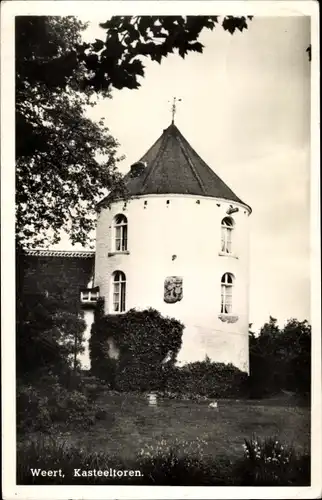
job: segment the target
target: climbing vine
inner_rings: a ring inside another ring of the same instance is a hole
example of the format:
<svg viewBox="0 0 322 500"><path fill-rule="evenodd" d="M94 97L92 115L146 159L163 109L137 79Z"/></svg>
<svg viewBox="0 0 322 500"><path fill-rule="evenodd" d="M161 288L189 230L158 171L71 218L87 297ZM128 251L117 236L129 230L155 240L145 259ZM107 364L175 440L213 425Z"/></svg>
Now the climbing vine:
<svg viewBox="0 0 322 500"><path fill-rule="evenodd" d="M142 391L161 388L165 383L167 370L174 365L182 343L182 336L184 325L175 319L162 316L158 311L151 308L144 311L138 311L133 309L122 315L110 315L102 316L98 313L92 328L90 344L90 352L93 374L108 381L113 388L120 390L138 390Z"/></svg>

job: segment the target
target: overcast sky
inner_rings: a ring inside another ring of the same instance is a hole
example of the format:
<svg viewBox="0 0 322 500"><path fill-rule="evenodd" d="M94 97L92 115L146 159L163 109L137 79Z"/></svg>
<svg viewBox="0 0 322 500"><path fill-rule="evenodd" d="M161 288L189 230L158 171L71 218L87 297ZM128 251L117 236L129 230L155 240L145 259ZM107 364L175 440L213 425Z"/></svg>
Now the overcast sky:
<svg viewBox="0 0 322 500"><path fill-rule="evenodd" d="M119 152L126 156L120 167L124 172L140 158L171 122L170 101L174 95L183 100L178 106L176 124L186 138L208 164L253 210L251 217L250 292L250 320L257 329L272 315L282 324L289 318L309 319L310 314L309 246L310 116L310 64L305 50L310 42L310 20L305 17L256 18L249 24L249 30L232 36L218 27L212 32L205 32L201 40L205 44L204 54L189 54L185 60L173 55L159 64L146 61L146 73L139 90L113 90L113 99L104 101L89 113L93 119L104 117L112 135L120 142ZM92 22L86 34L87 39L104 38L104 31L98 27L98 22L105 19L86 19ZM66 240L59 247L69 248Z"/></svg>

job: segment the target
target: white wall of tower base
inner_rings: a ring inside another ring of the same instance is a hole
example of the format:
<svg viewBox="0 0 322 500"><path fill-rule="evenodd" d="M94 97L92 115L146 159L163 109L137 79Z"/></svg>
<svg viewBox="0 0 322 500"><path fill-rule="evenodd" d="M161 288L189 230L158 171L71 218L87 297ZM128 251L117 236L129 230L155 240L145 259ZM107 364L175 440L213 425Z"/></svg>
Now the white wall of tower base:
<svg viewBox="0 0 322 500"><path fill-rule="evenodd" d="M215 361L233 364L243 370L248 371L248 307L249 285L248 272L249 250L249 209L245 205L227 200L186 195L147 195L130 200L126 204L122 201L114 202L111 207L102 208L98 214L95 271L95 286L100 286L100 295L105 298L105 313L112 313L111 281L113 272L117 270L123 271L126 276L126 310L133 308L140 310L152 307L158 310L161 314L178 319L184 323L183 345L177 360L182 363L204 359L206 355ZM113 253L113 218L121 212L128 218L128 254ZM230 207L239 209L232 216L235 222L232 244L232 255L221 255L221 222ZM221 317L221 277L226 272L234 274L235 279L233 293L233 310L231 315ZM171 304L164 302L164 280L170 276L180 276L183 280L183 297L181 301Z"/></svg>

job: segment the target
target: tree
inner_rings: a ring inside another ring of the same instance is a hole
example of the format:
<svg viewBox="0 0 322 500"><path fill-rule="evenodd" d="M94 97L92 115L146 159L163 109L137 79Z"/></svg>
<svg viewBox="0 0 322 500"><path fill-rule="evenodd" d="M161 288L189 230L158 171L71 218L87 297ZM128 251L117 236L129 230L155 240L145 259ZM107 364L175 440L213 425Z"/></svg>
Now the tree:
<svg viewBox="0 0 322 500"><path fill-rule="evenodd" d="M276 337L279 333L279 329L277 325L277 320L270 315L269 322L264 324L257 337L250 331L250 341L249 345L250 351L250 379L251 393L253 397L262 397L269 394L274 391L275 385L275 341Z"/></svg>
<svg viewBox="0 0 322 500"><path fill-rule="evenodd" d="M117 162L116 153L117 144L102 121L95 123L85 116L86 106L95 104L95 94L89 89L80 91L81 83L86 73L86 68L77 58L76 47L81 41L81 32L86 26L74 18L28 17L16 18L16 231L18 241L24 246L37 246L47 243L58 243L60 230L67 231L72 242L86 243L95 223L93 216L96 200L119 181L120 177L116 169ZM97 154L104 156L104 162L97 161ZM109 97L108 92L103 92L104 97Z"/></svg>
<svg viewBox="0 0 322 500"><path fill-rule="evenodd" d="M190 52L197 52L202 53L204 47L198 40L202 31L206 29L212 30L219 25L233 35L237 29L241 32L247 28L252 16L240 17L228 16L223 17L215 16L116 16L99 25L106 30L105 42L98 39L93 43L82 44L78 48L80 59L91 73L84 81L85 88L98 91L111 89L113 87L120 89L124 88L137 89L140 85L137 77L144 77L145 71L141 56L148 57L153 61L160 62L171 53L176 53L183 58Z"/></svg>
<svg viewBox="0 0 322 500"><path fill-rule="evenodd" d="M76 354L83 352L83 333L85 329L85 321L76 314L64 309L60 300L56 297L47 297L42 294L35 294L17 305L16 350L16 361L17 375L23 377L34 376L42 370L58 373L71 369L74 361L75 339L77 339L76 348Z"/></svg>
<svg viewBox="0 0 322 500"><path fill-rule="evenodd" d="M284 385L286 389L305 395L310 394L311 376L311 327L307 321L299 321L295 319L290 319L284 327L283 333L278 340L277 351L277 355L281 361L281 369L284 376Z"/></svg>
<svg viewBox="0 0 322 500"><path fill-rule="evenodd" d="M74 17L17 16L16 21L16 226L17 240L25 247L59 242L61 230L68 233L72 243L87 243L95 222L95 202L109 190L123 193L123 184L117 170L117 143L109 133L103 122L95 123L85 116L86 106L95 105L98 91L103 98L110 98L112 88L139 88L138 77L144 76L143 56L159 62L170 53L177 53L182 57L192 51L202 52L204 46L197 40L203 29L212 29L219 24L231 33L246 29L249 18L228 16L223 18L202 16L174 17L114 17L101 25L106 31L106 40L87 44L82 42L81 35L86 26ZM104 162L98 162L97 155L104 157Z"/></svg>
<svg viewBox="0 0 322 500"><path fill-rule="evenodd" d="M277 393L284 389L294 392L303 396L307 396L310 392L311 370L311 328L307 321L299 321L295 319L289 319L283 329L280 329L275 318L270 317L269 322L262 327L258 336L251 335L250 350L250 380L252 395L256 397L262 397L266 395Z"/></svg>

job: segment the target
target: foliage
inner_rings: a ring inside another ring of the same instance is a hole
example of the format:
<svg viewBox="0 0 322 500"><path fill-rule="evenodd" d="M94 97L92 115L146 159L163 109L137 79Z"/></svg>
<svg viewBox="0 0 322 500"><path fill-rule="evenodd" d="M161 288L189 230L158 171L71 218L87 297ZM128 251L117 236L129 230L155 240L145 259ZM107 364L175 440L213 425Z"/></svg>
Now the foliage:
<svg viewBox="0 0 322 500"><path fill-rule="evenodd" d="M255 436L250 439L245 439L244 450L244 460L238 465L239 473L243 478L243 485L249 485L253 484L260 485L275 485L286 486L295 484L304 485L309 481L310 475L310 458L308 452L299 457L297 456L293 447L280 443L276 437L269 437L262 440Z"/></svg>
<svg viewBox="0 0 322 500"><path fill-rule="evenodd" d="M55 439L48 437L37 441L33 441L18 447L17 462L17 484L114 484L169 485L205 485L240 486L244 485L259 486L267 485L302 486L309 485L310 479L310 458L308 454L297 456L292 453L292 458L285 468L266 462L259 475L256 464L245 454L244 458L233 461L223 457L212 458L203 454L202 449L203 443L190 442L184 453L179 453L177 448L170 447L163 441L157 443L153 446L145 446L139 453L135 460L126 461L120 457L105 453L89 452L83 449L69 446L64 442L58 434ZM32 476L30 470L30 463L36 469L54 470L62 469L65 476L50 477ZM73 470L106 471L106 475L86 477L76 477ZM116 478L110 473L111 465L116 470L132 470L135 474Z"/></svg>
<svg viewBox="0 0 322 500"><path fill-rule="evenodd" d="M120 177L116 170L116 142L105 127L103 119L96 123L85 116L86 106L95 105L95 94L88 88L81 91L81 82L87 73L85 66L79 60L76 49L81 40L81 34L86 26L73 17L17 16L16 21L16 232L19 242L24 246L36 247L45 243L58 243L60 230L68 231L72 243L78 242L84 244L88 241L89 233L95 227L94 211L96 201L112 187L117 187ZM96 155L102 156L103 161L99 162ZM103 97L110 97L106 91Z"/></svg>
<svg viewBox="0 0 322 500"><path fill-rule="evenodd" d="M222 18L215 16L115 16L100 25L106 32L105 42L98 39L93 43L85 43L79 46L80 59L91 73L90 77L86 78L84 83L86 87L97 91L106 90L112 87L119 89L126 88L137 89L140 85L137 77L144 77L145 73L142 57L147 57L159 63L170 54L176 53L183 58L190 52L202 53L204 47L198 40L202 31L206 29L212 30L219 25L233 35L237 29L241 32L247 29L251 16L243 17L226 16Z"/></svg>
<svg viewBox="0 0 322 500"><path fill-rule="evenodd" d="M175 366L176 357L180 349L183 325L175 320L163 317L154 309L140 312L132 310L123 315L110 315L103 317L98 317L93 325L90 343L90 352L93 375L109 381L112 388L123 391L141 391L156 390L168 396L172 394L179 398L183 395L215 397L233 397L245 395L247 390L247 374L229 364L211 362L209 358L201 362L190 363L182 367ZM111 339L119 354L119 359L111 358L110 345Z"/></svg>
<svg viewBox="0 0 322 500"><path fill-rule="evenodd" d="M264 462L265 464L270 463L278 465L284 465L289 464L292 459L294 455L294 449L291 447L285 447L278 441L276 437L272 437L262 440L261 440L255 436L250 439L245 439L244 449L244 453L246 458L253 462Z"/></svg>
<svg viewBox="0 0 322 500"><path fill-rule="evenodd" d="M18 446L17 455L17 484L106 484L120 484L120 479L111 477L101 477L93 476L89 478L79 478L74 476L74 470L76 469L109 471L112 467L119 470L124 470L129 469L132 464L127 463L119 457L116 457L108 453L88 452L82 448L68 445L61 433L57 432L55 436L41 436L41 438L31 440ZM43 470L63 469L64 475L53 477L32 476L30 469L30 464L32 464L34 469L40 468ZM136 478L130 478L128 477L124 479L125 483L134 482Z"/></svg>
<svg viewBox="0 0 322 500"><path fill-rule="evenodd" d="M38 391L31 385L25 386L18 384L17 391L17 402L16 407L17 429L18 432L31 432L35 430L45 430L50 428L52 422L49 410L47 405L48 401L48 397L41 397Z"/></svg>
<svg viewBox="0 0 322 500"><path fill-rule="evenodd" d="M174 393L183 394L205 396L209 398L219 398L242 397L247 395L247 374L243 372L231 364L211 362L209 358L205 359L207 360L190 363L180 367L173 367L167 378L167 390Z"/></svg>
<svg viewBox="0 0 322 500"><path fill-rule="evenodd" d="M122 315L109 315L96 319L93 325L90 343L90 351L92 371L94 375L110 381L112 388L123 390L146 390L160 388L163 384L168 368L174 365L178 353L181 346L183 326L180 322L174 319L164 317L157 311L151 308L144 311L137 311L133 309ZM110 342L112 341L118 352L118 359L111 359Z"/></svg>
<svg viewBox="0 0 322 500"><path fill-rule="evenodd" d="M281 330L277 325L277 319L270 317L270 321L261 328L258 338L254 335L250 335L250 384L251 392L254 397L262 397L285 390L292 391L304 397L308 397L310 392L311 370L311 328L307 321L299 321L291 318Z"/></svg>
<svg viewBox="0 0 322 500"><path fill-rule="evenodd" d="M17 305L16 348L16 362L17 374L26 377L32 374L37 374L41 369L51 370L56 373L68 371L74 363L75 354L82 352L84 348L83 343L84 338L85 322L77 313L73 313L64 308L63 302L56 297L47 297L41 293L28 296L28 301L20 300Z"/></svg>
<svg viewBox="0 0 322 500"><path fill-rule="evenodd" d="M24 385L18 384L17 393L17 426L18 432L27 433L39 430L48 433L55 432L55 425L60 423L67 426L86 428L94 424L97 419L104 418L105 412L93 402L92 398L88 397L84 390L77 389L69 390L56 382L45 386L42 379L42 384L34 385Z"/></svg>
<svg viewBox="0 0 322 500"><path fill-rule="evenodd" d="M187 455L191 457L204 458L205 455L204 450L207 445L206 441L198 437L191 441L183 440L185 439L176 438L170 442L163 438L155 441L151 444L145 444L139 451L137 455L139 460L143 460L147 458L151 458L155 460L159 458L172 456L177 458Z"/></svg>
<svg viewBox="0 0 322 500"><path fill-rule="evenodd" d="M88 399L92 402L96 401L98 397L99 397L103 390L106 390L106 384L102 385L100 381L98 381L95 377L91 376L92 377L83 377L81 378L82 390Z"/></svg>
<svg viewBox="0 0 322 500"><path fill-rule="evenodd" d="M25 254L18 243L16 249L16 366L17 376L29 381L43 376L44 372L48 373L52 372L69 379L71 369L79 368L79 362L77 356L84 351L84 336L85 324L82 311L78 300L75 301L75 291L70 288L69 276L60 271L60 277L51 288L50 294L40 291L42 286L38 281L29 289L24 287L24 279L27 274L27 262Z"/></svg>
<svg viewBox="0 0 322 500"><path fill-rule="evenodd" d="M208 443L198 438L190 442L177 439L169 444L165 439L146 445L138 452L137 459L139 469L144 471L144 475L152 479L155 484L170 485L196 485L198 484L207 485L217 484L215 485L225 484L225 480L229 480L226 474L231 462L227 459L219 459L213 460L204 453L204 448Z"/></svg>
<svg viewBox="0 0 322 500"><path fill-rule="evenodd" d="M210 402L210 398L206 395L201 395L198 393L188 392L184 392L180 387L180 392L175 392L167 389L163 390L158 390L154 393L162 400L192 401L198 403L205 402ZM172 385L171 382L166 385ZM170 371L168 376L171 376Z"/></svg>
<svg viewBox="0 0 322 500"><path fill-rule="evenodd" d="M200 397L235 397L245 396L247 392L247 374L229 364L211 362L209 358L201 362L190 363L182 367L175 366L176 357L181 346L183 325L174 319L164 318L156 310L151 309L141 312L132 310L125 314L117 315L97 316L92 328L92 332L90 340L90 351L92 372L95 376L108 381L112 389L123 391L143 391L156 390L168 396L172 394L178 397L185 395ZM110 351L111 341L119 354L119 358L113 358Z"/></svg>

